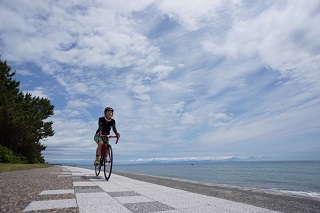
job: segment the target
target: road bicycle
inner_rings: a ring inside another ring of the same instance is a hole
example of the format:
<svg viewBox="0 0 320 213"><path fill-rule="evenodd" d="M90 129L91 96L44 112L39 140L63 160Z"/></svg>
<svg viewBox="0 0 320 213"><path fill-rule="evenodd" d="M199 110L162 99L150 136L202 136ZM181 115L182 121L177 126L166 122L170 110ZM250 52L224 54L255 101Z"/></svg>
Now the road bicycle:
<svg viewBox="0 0 320 213"><path fill-rule="evenodd" d="M99 176L101 169L102 165L104 168L104 176L106 180L110 180L109 179L111 175L113 162L113 156L112 147L110 143L109 142L109 138L116 138L116 140L115 145L116 143L117 145L119 137L112 135L101 135L99 138L98 143L100 140L100 138L106 138L106 139L103 143L101 150L100 160L98 165L95 165L95 172L96 176Z"/></svg>

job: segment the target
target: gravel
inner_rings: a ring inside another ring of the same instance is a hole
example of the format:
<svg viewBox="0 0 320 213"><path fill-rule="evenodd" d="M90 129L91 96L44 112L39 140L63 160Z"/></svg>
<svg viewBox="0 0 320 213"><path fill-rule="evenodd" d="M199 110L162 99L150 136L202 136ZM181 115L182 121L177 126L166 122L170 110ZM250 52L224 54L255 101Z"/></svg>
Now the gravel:
<svg viewBox="0 0 320 213"><path fill-rule="evenodd" d="M52 166L48 168L43 168L28 170L23 170L11 172L0 173L0 204L1 202L0 212L6 213L17 212L21 212L33 201L56 199L66 199L75 198L75 194L55 195L39 195L42 191L47 190L74 189L73 184L74 179L71 177L58 177L58 173L62 172L62 167L58 166ZM57 209L41 211L36 212L78 212L78 208L66 208L64 209Z"/></svg>

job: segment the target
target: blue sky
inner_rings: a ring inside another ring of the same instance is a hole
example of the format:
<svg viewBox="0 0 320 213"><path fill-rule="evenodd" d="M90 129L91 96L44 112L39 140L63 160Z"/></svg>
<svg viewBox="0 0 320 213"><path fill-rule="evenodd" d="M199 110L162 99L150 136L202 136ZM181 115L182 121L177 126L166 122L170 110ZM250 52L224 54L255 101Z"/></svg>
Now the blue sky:
<svg viewBox="0 0 320 213"><path fill-rule="evenodd" d="M230 159L247 160L320 160L320 62L320 28L316 27L320 20L320 4L318 0L305 1L243 1L239 0L225 1L178 1L174 0L160 1L85 1L13 0L0 2L0 52L2 60L6 60L16 72L15 78L21 82L20 90L37 96L49 98L55 107L55 114L51 118L56 135L41 142L48 147L44 153L46 161L53 163L93 163L96 146L92 138L97 128L97 120L107 105L116 109L114 114L121 137L119 144L114 145L115 162L122 163L148 162L156 160L162 162L186 160L226 160Z"/></svg>

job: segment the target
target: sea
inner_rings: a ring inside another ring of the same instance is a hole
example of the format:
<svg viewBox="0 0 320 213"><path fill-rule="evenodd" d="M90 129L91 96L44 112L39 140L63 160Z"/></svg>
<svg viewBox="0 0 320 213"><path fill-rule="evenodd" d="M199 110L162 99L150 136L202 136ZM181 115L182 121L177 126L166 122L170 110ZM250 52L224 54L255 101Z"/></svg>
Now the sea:
<svg viewBox="0 0 320 213"><path fill-rule="evenodd" d="M223 162L201 163L166 164L144 164L122 165L114 165L112 170L134 173L184 179L199 182L218 184L224 184L243 187L248 187L274 191L305 196L316 198L320 198L320 161L273 161L269 162ZM93 168L93 166L82 166L88 168Z"/></svg>

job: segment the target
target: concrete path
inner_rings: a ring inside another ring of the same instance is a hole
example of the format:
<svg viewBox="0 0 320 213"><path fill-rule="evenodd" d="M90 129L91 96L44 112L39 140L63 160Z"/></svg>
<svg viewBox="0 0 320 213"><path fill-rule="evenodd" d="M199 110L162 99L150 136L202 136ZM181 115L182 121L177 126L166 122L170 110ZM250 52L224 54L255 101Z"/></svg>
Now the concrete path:
<svg viewBox="0 0 320 213"><path fill-rule="evenodd" d="M112 174L110 180L106 181L101 173L99 177L94 176L94 170L76 167L62 166L62 172L57 173L57 176L61 178L80 177L73 180L73 189L69 189L45 190L39 193L39 197L49 195L58 195L73 194L76 198L49 200L36 200L31 202L22 212L39 211L44 212L47 210L57 209L78 208L80 213L108 213L106 212L119 213L157 212L178 213L184 212L197 213L210 213L214 212L221 213L239 212L251 213L266 213L277 212L271 210L236 202L210 196L202 195L186 191L132 179L120 175Z"/></svg>

